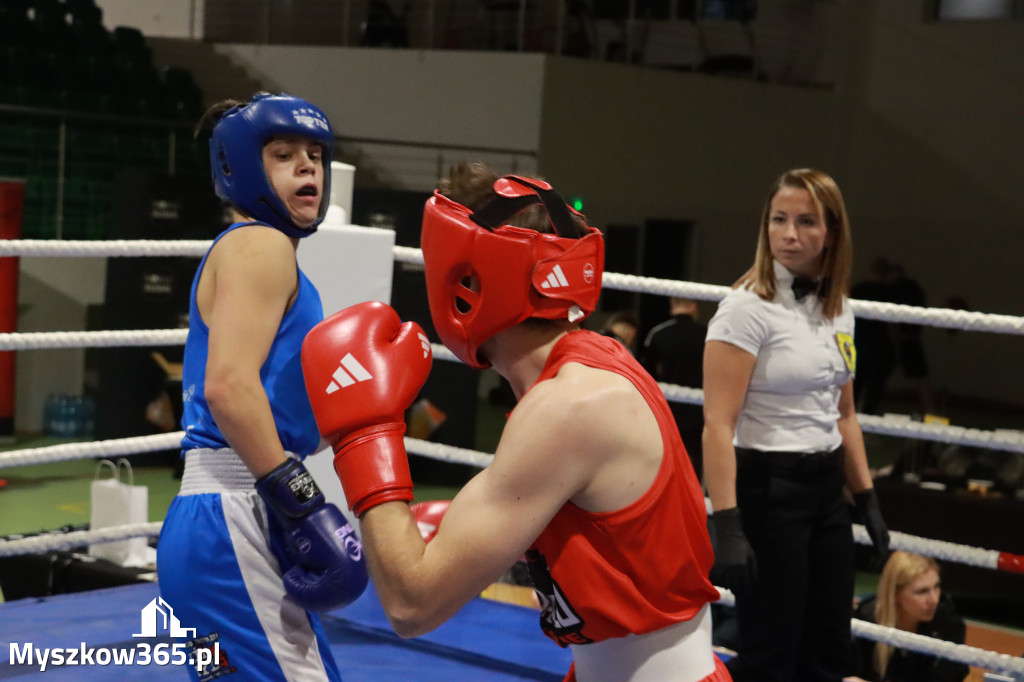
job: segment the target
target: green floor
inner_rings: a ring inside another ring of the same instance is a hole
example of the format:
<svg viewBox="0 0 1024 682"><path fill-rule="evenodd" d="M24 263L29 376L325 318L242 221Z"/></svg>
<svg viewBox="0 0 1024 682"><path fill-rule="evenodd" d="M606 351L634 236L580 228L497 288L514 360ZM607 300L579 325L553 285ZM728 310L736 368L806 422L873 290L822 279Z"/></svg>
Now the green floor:
<svg viewBox="0 0 1024 682"><path fill-rule="evenodd" d="M0 491L0 535L37 532L69 525L88 524L90 519L90 483L97 475L97 460L85 459L0 469L0 477L6 479L8 485ZM162 520L179 483L172 478L173 470L170 466L137 466L133 470L135 484L148 486L149 520ZM26 439L18 448L42 447L53 444L53 439Z"/></svg>

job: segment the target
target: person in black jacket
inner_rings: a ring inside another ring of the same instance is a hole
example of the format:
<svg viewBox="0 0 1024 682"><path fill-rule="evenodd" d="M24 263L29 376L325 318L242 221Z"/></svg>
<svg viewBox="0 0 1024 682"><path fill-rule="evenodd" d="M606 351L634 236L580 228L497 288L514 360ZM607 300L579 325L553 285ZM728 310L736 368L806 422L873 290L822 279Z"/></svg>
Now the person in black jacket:
<svg viewBox="0 0 1024 682"><path fill-rule="evenodd" d="M697 321L698 309L697 301L685 298L671 297L669 303L671 318L651 329L644 342L641 357L643 366L657 381L692 388L702 388L704 347L707 326ZM685 446L699 480L703 480L702 451L703 411L702 406L673 402L670 405Z"/></svg>
<svg viewBox="0 0 1024 682"><path fill-rule="evenodd" d="M854 396L859 413L882 415L881 405L889 378L896 366L897 359L893 328L889 322L858 317L855 322L855 334L857 353L857 369L854 381ZM851 299L885 302L895 302L892 287L893 267L886 258L878 258L872 262L868 279L853 285L850 292Z"/></svg>
<svg viewBox="0 0 1024 682"><path fill-rule="evenodd" d="M891 555L883 570L876 595L863 601L855 610L854 616L858 619L960 644L964 643L966 629L964 621L956 612L952 600L941 592L938 564L929 557L898 551ZM865 639L855 639L854 677L847 678L849 682L962 682L969 673L969 666L936 656L906 650Z"/></svg>

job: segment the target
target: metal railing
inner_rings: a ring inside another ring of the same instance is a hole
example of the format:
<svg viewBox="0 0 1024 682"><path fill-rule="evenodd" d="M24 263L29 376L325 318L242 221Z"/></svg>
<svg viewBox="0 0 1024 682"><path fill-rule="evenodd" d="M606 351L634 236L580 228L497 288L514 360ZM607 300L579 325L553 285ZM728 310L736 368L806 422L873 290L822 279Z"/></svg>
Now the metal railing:
<svg viewBox="0 0 1024 682"><path fill-rule="evenodd" d="M111 172L95 181L110 181L119 162L119 151L111 141L118 135L128 139L132 134L148 133L166 137L165 154L152 157L152 162L153 170L173 175L177 172L183 145L194 144L191 133L192 124L186 121L97 113L30 106L0 104L0 123L10 128L4 132L9 136L21 137L0 142L0 160L8 168L20 165L28 169L24 174L30 182L53 183L55 195L52 206L55 238L64 239L66 192L70 172L77 163L85 167L105 168ZM103 147L106 140L110 147L105 150L90 146L87 157L76 158L69 148L72 135L83 140L92 135L97 147ZM38 145L26 140L39 131L54 132L56 140L46 140ZM37 171L52 168L54 173Z"/></svg>

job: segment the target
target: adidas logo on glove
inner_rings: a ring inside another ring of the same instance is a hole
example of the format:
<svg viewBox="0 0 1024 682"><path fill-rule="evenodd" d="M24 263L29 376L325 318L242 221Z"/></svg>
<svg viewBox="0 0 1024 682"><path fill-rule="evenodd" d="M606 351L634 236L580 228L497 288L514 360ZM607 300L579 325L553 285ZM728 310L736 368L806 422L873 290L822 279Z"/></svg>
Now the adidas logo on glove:
<svg viewBox="0 0 1024 682"><path fill-rule="evenodd" d="M350 386L358 382L372 380L373 376L362 366L351 353L347 353L342 359L339 366L332 375L332 380L326 388L326 394L331 394L342 388Z"/></svg>

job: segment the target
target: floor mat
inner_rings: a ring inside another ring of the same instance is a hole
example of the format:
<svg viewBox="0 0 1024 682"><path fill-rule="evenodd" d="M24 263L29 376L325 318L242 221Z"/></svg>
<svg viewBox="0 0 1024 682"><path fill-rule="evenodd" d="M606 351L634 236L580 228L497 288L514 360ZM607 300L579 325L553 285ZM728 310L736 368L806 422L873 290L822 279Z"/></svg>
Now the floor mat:
<svg viewBox="0 0 1024 682"><path fill-rule="evenodd" d="M453 619L427 635L414 639L401 639L392 632L371 584L361 598L347 608L321 616L334 654L346 682L375 682L397 680L412 682L510 682L521 680L560 682L571 661L571 653L554 645L540 632L536 610L483 599L470 601ZM165 636L147 640L133 639L132 634L143 632L141 612L159 593L156 584L141 584L42 598L31 598L0 604L0 679L23 679L45 674L50 681L132 680L141 679L151 682L185 679L185 671L175 665L129 665L113 663L115 654L134 648L140 641L169 641ZM49 649L78 650L75 664L54 665L51 659L42 671L38 652ZM92 651L93 665L81 665L82 650Z"/></svg>

